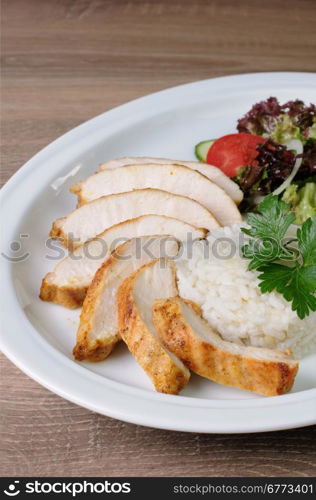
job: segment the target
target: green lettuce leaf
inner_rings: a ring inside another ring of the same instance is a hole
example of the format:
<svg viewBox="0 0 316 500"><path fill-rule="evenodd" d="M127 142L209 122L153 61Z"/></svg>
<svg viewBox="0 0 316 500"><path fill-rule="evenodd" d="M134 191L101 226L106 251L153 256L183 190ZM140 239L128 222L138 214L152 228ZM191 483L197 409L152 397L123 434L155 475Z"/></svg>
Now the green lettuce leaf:
<svg viewBox="0 0 316 500"><path fill-rule="evenodd" d="M283 143L289 140L294 139L302 140L303 138L299 127L295 125L293 120L288 114L284 114L279 116L276 122L276 126L270 134L270 135L275 141L279 143Z"/></svg>
<svg viewBox="0 0 316 500"><path fill-rule="evenodd" d="M288 186L284 192L282 198L283 201L290 204L295 214L295 224L301 224L309 218L314 218L316 215L316 183L312 182L308 182L302 187L297 186L299 185L293 183Z"/></svg>

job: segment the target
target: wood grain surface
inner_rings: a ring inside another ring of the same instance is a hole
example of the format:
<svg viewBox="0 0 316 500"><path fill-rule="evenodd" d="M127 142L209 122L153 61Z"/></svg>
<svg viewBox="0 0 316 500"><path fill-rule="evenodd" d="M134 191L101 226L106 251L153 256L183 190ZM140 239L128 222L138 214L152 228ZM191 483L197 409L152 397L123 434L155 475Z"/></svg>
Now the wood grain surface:
<svg viewBox="0 0 316 500"><path fill-rule="evenodd" d="M181 0L107 0L3 0L2 8L2 127L1 183L5 182L23 163L44 146L71 128L97 114L136 97L171 86L200 79L236 73L263 71L316 71L316 2L312 0ZM168 432L128 424L95 414L59 398L24 375L5 358L1 356L1 475L164 476L316 476L315 444L316 427L264 434L240 435L205 435Z"/></svg>

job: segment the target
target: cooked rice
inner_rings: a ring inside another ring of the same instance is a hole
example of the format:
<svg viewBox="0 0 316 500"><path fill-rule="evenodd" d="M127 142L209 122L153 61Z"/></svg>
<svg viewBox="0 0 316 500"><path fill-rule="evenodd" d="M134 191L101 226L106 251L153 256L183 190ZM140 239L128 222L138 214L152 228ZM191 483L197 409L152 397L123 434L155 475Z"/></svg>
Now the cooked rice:
<svg viewBox="0 0 316 500"><path fill-rule="evenodd" d="M258 273L247 269L250 260L242 258L240 249L244 242L245 235L240 231L240 223L235 225L215 230L206 242L195 243L192 250L192 256L183 256L177 263L179 292L182 297L194 301L201 307L203 316L221 335L224 339L248 345L259 346L284 350L290 348L296 357L301 357L316 348L316 312L312 313L303 320L299 319L289 303L277 292L262 294L258 286Z"/></svg>

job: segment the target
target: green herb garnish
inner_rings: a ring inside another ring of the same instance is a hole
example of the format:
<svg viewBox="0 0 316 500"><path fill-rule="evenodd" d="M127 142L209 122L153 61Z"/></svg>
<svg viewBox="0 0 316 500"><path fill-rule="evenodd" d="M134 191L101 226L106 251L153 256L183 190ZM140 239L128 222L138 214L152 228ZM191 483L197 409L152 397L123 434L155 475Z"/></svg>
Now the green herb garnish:
<svg viewBox="0 0 316 500"><path fill-rule="evenodd" d="M250 228L242 228L243 232L252 238L242 248L243 257L251 260L247 269L252 270L256 269L259 273L259 287L263 293L276 291L283 295L286 300L292 303L292 310L296 311L300 320L309 315L310 311L316 311L316 217L307 219L296 232L296 236L292 238L286 237L289 228L295 219L295 214L291 212L291 206L283 201L279 200L278 196L268 195L258 206L259 213L250 213L247 218Z"/></svg>

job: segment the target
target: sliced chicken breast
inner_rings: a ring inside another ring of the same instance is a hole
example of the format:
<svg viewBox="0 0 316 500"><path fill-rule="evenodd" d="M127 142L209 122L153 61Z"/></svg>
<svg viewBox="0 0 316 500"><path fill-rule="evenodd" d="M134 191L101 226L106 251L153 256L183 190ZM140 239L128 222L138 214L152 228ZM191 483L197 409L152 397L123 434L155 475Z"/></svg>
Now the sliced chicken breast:
<svg viewBox="0 0 316 500"><path fill-rule="evenodd" d="M167 348L182 360L187 367L198 374L221 384L232 386L267 396L279 395L288 392L292 387L298 368L298 363L283 352L262 348L242 346L231 342L224 341L199 314L198 307L177 297L169 299L156 301L153 308L153 322Z"/></svg>
<svg viewBox="0 0 316 500"><path fill-rule="evenodd" d="M170 217L154 215L145 215L115 225L106 230L96 238L88 241L76 249L56 265L53 271L47 274L43 279L40 294L42 300L56 303L69 308L75 308L81 306L86 295L87 290L97 270L108 258L113 250L123 242L135 237L151 235L171 235L181 242L205 238L207 231L202 229L198 229L182 221Z"/></svg>
<svg viewBox="0 0 316 500"><path fill-rule="evenodd" d="M74 349L74 356L77 360L102 361L108 356L120 338L118 322L117 299L117 291L125 279L142 266L160 257L173 257L177 255L179 248L179 242L173 237L165 235L158 236L143 236L139 238L134 238L119 246L112 255L98 270L89 289L83 304L77 336L77 343Z"/></svg>
<svg viewBox="0 0 316 500"><path fill-rule="evenodd" d="M237 184L228 177L217 167L200 162L169 159L163 158L141 157L121 157L123 158L114 159L100 165L99 171L116 168L128 165L139 164L152 164L154 163L163 165L166 164L175 164L187 166L187 167L197 171L204 175L219 186L238 204L243 200L243 193Z"/></svg>
<svg viewBox="0 0 316 500"><path fill-rule="evenodd" d="M175 280L175 268L171 261L160 259L141 268L123 282L118 291L118 317L120 332L130 351L152 381L157 391L172 394L177 394L187 384L190 374L188 370L178 358L164 346L152 321L152 307L155 300L159 298L165 298L175 296L177 292Z"/></svg>
<svg viewBox="0 0 316 500"><path fill-rule="evenodd" d="M186 196L198 202L210 211L215 217L221 225L225 226L241 220L241 215L236 205L223 189L198 172L182 165L167 165L151 164L149 165L133 165L105 170L89 177L85 180L77 183L72 186L71 191L77 194L79 205L86 203L106 195L132 191L136 189L145 189L149 188L160 189L179 195Z"/></svg>
<svg viewBox="0 0 316 500"><path fill-rule="evenodd" d="M220 225L208 210L197 202L189 198L154 189L144 189L101 197L76 209L67 216L59 219L54 223L50 234L51 238L60 238L61 243L71 248L75 248L114 225L124 221L145 215L159 215L173 217L185 222L193 226L204 228L210 231Z"/></svg>

